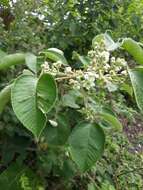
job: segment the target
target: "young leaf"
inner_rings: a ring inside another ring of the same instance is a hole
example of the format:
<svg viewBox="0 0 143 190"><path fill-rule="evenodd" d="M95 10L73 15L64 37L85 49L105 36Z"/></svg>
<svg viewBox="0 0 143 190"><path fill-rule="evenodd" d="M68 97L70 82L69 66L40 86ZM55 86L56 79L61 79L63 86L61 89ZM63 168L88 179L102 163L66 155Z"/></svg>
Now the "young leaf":
<svg viewBox="0 0 143 190"><path fill-rule="evenodd" d="M100 42L104 41L104 34L101 34L97 35L93 38L92 43L92 44L93 49L96 43L102 43Z"/></svg>
<svg viewBox="0 0 143 190"><path fill-rule="evenodd" d="M133 89L135 96L136 101L139 108L143 113L143 84L142 86L143 82L143 68L136 68L134 69L128 69L128 70L130 77L133 88Z"/></svg>
<svg viewBox="0 0 143 190"><path fill-rule="evenodd" d="M113 115L110 114L106 112L101 112L100 115L101 119L102 119L107 122L110 126L116 129L121 131L123 127L122 126L122 125L118 119Z"/></svg>
<svg viewBox="0 0 143 190"><path fill-rule="evenodd" d="M39 81L35 76L31 75L23 75L16 79L15 83L12 87L11 96L12 102L12 106L15 113L18 118L28 130L29 130L34 134L36 138L40 138L39 137L46 123L46 118L44 113L49 111L54 104L55 102L55 95L56 94L49 94L52 92L51 87L52 89L53 87L56 92L55 82L54 84L53 82L54 86L50 86L49 79L50 78L49 74L44 74L40 77ZM43 87L46 87L45 91L43 91ZM54 98L51 98L52 95L54 96ZM45 106L42 105L45 103Z"/></svg>
<svg viewBox="0 0 143 190"><path fill-rule="evenodd" d="M65 65L69 64L68 63L65 57L64 58L64 53L60 50L56 48L50 48L44 52L41 53L44 53L47 58L53 61L61 61L61 63L63 63Z"/></svg>
<svg viewBox="0 0 143 190"><path fill-rule="evenodd" d="M95 45L93 44L97 43L101 44L99 43L104 42L105 46L108 52L109 51L113 51L117 49L119 46L120 48L120 43L118 42L114 42L110 36L106 33L104 34L100 34L94 37L92 41L92 45L94 48Z"/></svg>
<svg viewBox="0 0 143 190"><path fill-rule="evenodd" d="M118 42L114 42L112 38L106 33L104 35L105 45L107 50L109 51L113 51L117 49L120 45L120 43Z"/></svg>
<svg viewBox="0 0 143 190"><path fill-rule="evenodd" d="M70 152L73 159L78 166L81 171L84 172L92 167L95 163L101 156L103 152L104 148L105 138L104 132L103 131L98 124L94 123L93 124L85 122L84 122L75 127L69 139Z"/></svg>
<svg viewBox="0 0 143 190"><path fill-rule="evenodd" d="M25 57L25 61L28 68L35 73L37 73L37 58L34 54L30 53L26 53Z"/></svg>
<svg viewBox="0 0 143 190"><path fill-rule="evenodd" d="M130 38L125 38L123 42L122 46L129 54L133 56L133 58L138 62L136 63L143 64L143 50L139 44L140 43L138 43Z"/></svg>

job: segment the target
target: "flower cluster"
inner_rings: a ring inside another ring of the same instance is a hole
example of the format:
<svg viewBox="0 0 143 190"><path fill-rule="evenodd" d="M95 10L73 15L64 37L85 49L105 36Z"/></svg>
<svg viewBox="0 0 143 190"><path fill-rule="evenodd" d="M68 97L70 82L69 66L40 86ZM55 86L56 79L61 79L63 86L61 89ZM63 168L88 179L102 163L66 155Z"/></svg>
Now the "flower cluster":
<svg viewBox="0 0 143 190"><path fill-rule="evenodd" d="M49 73L54 76L56 76L60 71L61 65L62 67L62 62L61 61L57 61L57 62L51 64L50 62L45 61L43 65L42 63L42 68L43 72L45 72Z"/></svg>
<svg viewBox="0 0 143 190"><path fill-rule="evenodd" d="M58 61L54 63L52 63L45 61L45 62L42 66L43 71L51 74L56 77L55 78L55 79L60 81L62 80L66 80L66 84L68 84L68 89L71 90L76 90L80 92L81 93L85 92L88 96L86 97L91 96L92 93L96 94L96 96L101 95L101 92L105 92L103 94L110 92L116 91L121 84L125 82L127 74L126 65L127 65L126 61L122 58L117 58L111 55L106 49L104 43L96 43L95 42L94 47L91 51L88 52L88 57L90 61L90 63L85 66L83 64L82 68L77 69L71 68L73 67L63 65L61 61ZM96 113L96 109L93 109L92 104L86 104L88 105L83 105L83 106L80 110L88 119L92 119L94 118Z"/></svg>

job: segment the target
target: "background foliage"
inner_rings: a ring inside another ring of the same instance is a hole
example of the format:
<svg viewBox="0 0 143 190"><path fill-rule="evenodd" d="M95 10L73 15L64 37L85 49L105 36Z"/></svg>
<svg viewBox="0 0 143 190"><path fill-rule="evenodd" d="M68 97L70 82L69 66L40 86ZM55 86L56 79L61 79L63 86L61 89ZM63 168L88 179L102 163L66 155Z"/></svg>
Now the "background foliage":
<svg viewBox="0 0 143 190"><path fill-rule="evenodd" d="M53 151L50 147L48 153L44 150L47 150L47 144L41 140L38 148L30 133L19 123L12 110L10 104L0 116L0 168L2 173L0 177L0 182L4 190L8 180L12 180L15 189L23 189L27 190L34 189L41 190L45 188L50 189L84 189L93 190L97 189L106 190L122 189L133 190L143 189L142 178L142 164L143 160L142 153L142 117L138 112L134 99L125 92L118 91L118 102L111 102L115 106L117 114L119 115L124 126L124 133L119 133L113 132L112 137L110 133L106 142L105 152L102 158L91 171L83 175L77 174L73 163L68 160L61 154L62 150L58 151ZM79 63L76 58L72 59L73 50L81 54L86 54L91 48L91 41L95 35L109 30L114 38L123 37L131 37L141 42L143 41L143 31L142 33L143 19L142 13L143 5L143 1L135 0L126 0L122 1L114 0L107 1L103 0L98 1L90 0L79 1L75 0L64 1L64 0L49 1L25 0L19 0L15 1L1 1L0 10L0 48L9 53L22 52L20 51L37 53L42 50L51 47L56 47L64 51L72 67L78 67ZM23 65L7 71L0 72L0 90L10 81L21 72ZM130 62L130 56L126 59ZM101 97L105 96L102 91ZM58 139L62 144L62 139ZM109 96L109 99L114 98Z"/></svg>

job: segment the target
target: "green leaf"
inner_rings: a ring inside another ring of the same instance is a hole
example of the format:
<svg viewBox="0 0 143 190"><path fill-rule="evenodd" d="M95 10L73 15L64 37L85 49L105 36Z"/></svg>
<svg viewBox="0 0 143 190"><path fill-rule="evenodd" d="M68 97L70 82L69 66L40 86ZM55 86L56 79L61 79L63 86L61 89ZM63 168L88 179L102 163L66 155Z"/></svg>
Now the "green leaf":
<svg viewBox="0 0 143 190"><path fill-rule="evenodd" d="M95 44L95 43L99 43L100 44L102 42L104 42L105 46L108 52L109 51L113 51L117 49L119 47L120 47L121 44L118 42L114 42L110 36L106 33L104 34L100 34L94 37L92 41L92 45L94 48Z"/></svg>
<svg viewBox="0 0 143 190"><path fill-rule="evenodd" d="M16 79L15 83L12 87L11 96L12 102L12 106L15 113L18 118L28 130L29 130L34 134L36 138L40 138L39 137L46 123L46 118L44 113L47 113L51 108L54 104L55 102L55 94L51 94L50 93L52 92L51 88L54 88L55 91L56 89L54 80L52 84L50 82L51 79L49 74L44 74L40 77L39 81L35 76L31 75L23 75ZM46 87L45 91L42 89ZM54 98L51 98L52 95L54 96ZM53 86L49 86L53 84L55 85Z"/></svg>
<svg viewBox="0 0 143 190"><path fill-rule="evenodd" d="M68 119L65 114L59 114L56 119L57 125L58 126L54 127L51 125L47 125L45 129L44 129L42 134L41 137L43 137L44 136L46 141L48 145L56 145L54 146L60 145L64 145L67 141L70 134L70 125Z"/></svg>
<svg viewBox="0 0 143 190"><path fill-rule="evenodd" d="M136 68L134 69L128 69L128 70L130 77L133 88L133 89L135 96L136 101L139 108L143 113L143 68Z"/></svg>
<svg viewBox="0 0 143 190"><path fill-rule="evenodd" d="M91 64L91 59L87 56L82 56L76 52L74 50L73 55L73 59L81 60L79 61L85 66L87 66Z"/></svg>
<svg viewBox="0 0 143 190"><path fill-rule="evenodd" d="M46 121L46 117L38 107L37 105L36 90L37 83L38 79L36 77L28 75L23 75L16 79L16 80L12 88L11 98L12 100L12 106L15 113L18 118L28 130L29 130L37 137L38 137L45 126Z"/></svg>
<svg viewBox="0 0 143 190"><path fill-rule="evenodd" d="M132 55L135 60L136 61L138 62L136 63L143 64L143 50L139 44L139 43L135 41L130 38L125 38L123 41L122 47L131 55Z"/></svg>
<svg viewBox="0 0 143 190"><path fill-rule="evenodd" d="M41 189L43 189L43 183L39 176L38 176L31 170L27 167L18 163L15 163L11 165L0 175L0 181L1 189L4 190L21 190L26 188L27 190L30 189L30 190L32 189L39 190L41 186Z"/></svg>
<svg viewBox="0 0 143 190"><path fill-rule="evenodd" d="M1 59L8 54L5 53L5 52L0 49L0 59Z"/></svg>
<svg viewBox="0 0 143 190"><path fill-rule="evenodd" d="M0 112L1 114L6 105L10 100L11 86L10 84L9 86L7 86L1 91L0 92Z"/></svg>
<svg viewBox="0 0 143 190"><path fill-rule="evenodd" d="M92 167L95 163L101 156L103 152L104 148L105 138L103 130L102 130L98 124L94 123L93 124L84 122L75 127L69 139L70 152L73 159L78 166L81 171L84 172Z"/></svg>
<svg viewBox="0 0 143 190"><path fill-rule="evenodd" d="M30 53L26 53L25 57L25 61L28 68L35 73L37 73L37 58L34 54Z"/></svg>
<svg viewBox="0 0 143 190"><path fill-rule="evenodd" d="M9 0L1 0L0 4L1 3L4 7L5 6L9 7Z"/></svg>
<svg viewBox="0 0 143 190"><path fill-rule="evenodd" d="M111 113L105 112L100 112L99 114L102 120L103 119L105 121L113 128L121 131L123 127L122 126L122 125L118 119L113 115L109 114Z"/></svg>
<svg viewBox="0 0 143 190"><path fill-rule="evenodd" d="M105 87L107 88L109 92L113 92L117 91L118 87L117 85L110 81L106 81L106 86Z"/></svg>
<svg viewBox="0 0 143 190"><path fill-rule="evenodd" d="M7 168L0 176L0 184L2 189L11 190L13 189L17 190L21 189L21 188L20 184L18 180L22 174L24 171L25 173L25 169L24 167L20 167L16 164L12 164L9 168L8 166L8 170Z"/></svg>
<svg viewBox="0 0 143 190"><path fill-rule="evenodd" d="M48 113L53 107L54 106L57 99L57 88L56 83L53 77L49 74L43 74L39 79L37 85L36 91L37 91L38 104L38 108L44 113Z"/></svg>
<svg viewBox="0 0 143 190"><path fill-rule="evenodd" d="M37 58L34 54L30 53L25 53L27 54L22 53L18 53L12 54L7 55L6 53L1 50L0 51L0 70L5 69L6 69L12 66L26 63L27 67L32 71L35 73L37 73Z"/></svg>
<svg viewBox="0 0 143 190"><path fill-rule="evenodd" d="M65 94L62 99L63 102L63 106L65 106L77 109L80 108L78 104L76 102L77 97L73 96L75 95L69 94Z"/></svg>
<svg viewBox="0 0 143 190"><path fill-rule="evenodd" d="M88 190L97 190L94 183L93 184L92 182L88 184Z"/></svg>
<svg viewBox="0 0 143 190"><path fill-rule="evenodd" d="M100 44L103 40L104 42L104 34L101 34L97 35L93 38L92 42L92 46L94 49L95 44L98 43Z"/></svg>
<svg viewBox="0 0 143 190"><path fill-rule="evenodd" d="M105 45L107 50L109 51L113 51L117 49L120 45L120 43L118 42L115 43L111 37L106 33L104 35Z"/></svg>
<svg viewBox="0 0 143 190"><path fill-rule="evenodd" d="M126 83L122 83L124 84L121 84L120 90L123 91L127 93L132 97L133 95L133 90L132 86Z"/></svg>
<svg viewBox="0 0 143 190"><path fill-rule="evenodd" d="M25 54L21 53L14 53L16 54L11 54L3 56L2 55L2 59L0 59L0 70L7 69L12 66L22 64L26 63L25 62Z"/></svg>
<svg viewBox="0 0 143 190"><path fill-rule="evenodd" d="M61 61L61 63L63 63L65 65L69 64L68 63L65 57L64 58L64 53L60 50L56 48L50 48L44 52L41 53L44 53L47 58L53 61Z"/></svg>

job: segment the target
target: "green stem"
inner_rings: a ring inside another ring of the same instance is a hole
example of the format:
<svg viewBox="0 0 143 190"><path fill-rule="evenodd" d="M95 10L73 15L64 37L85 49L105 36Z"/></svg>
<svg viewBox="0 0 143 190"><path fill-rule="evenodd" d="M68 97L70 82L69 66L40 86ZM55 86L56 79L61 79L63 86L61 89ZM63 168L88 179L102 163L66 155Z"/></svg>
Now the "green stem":
<svg viewBox="0 0 143 190"><path fill-rule="evenodd" d="M24 64L25 62L25 54L23 53L14 53L16 54L6 55L5 58L4 56L0 62L0 70L3 70L8 68L14 65Z"/></svg>
<svg viewBox="0 0 143 190"><path fill-rule="evenodd" d="M8 102L9 102L10 98L11 89L11 85L9 85L5 87L0 93L0 115Z"/></svg>

